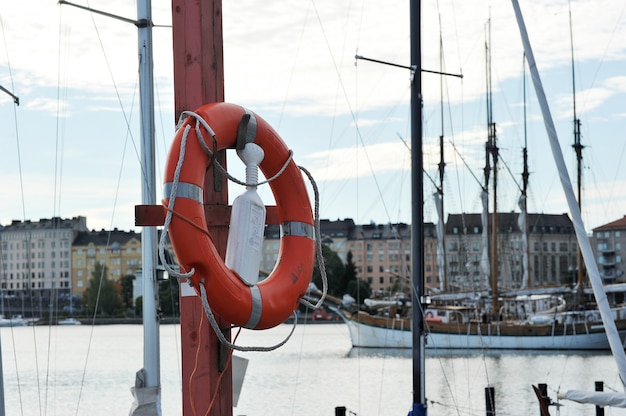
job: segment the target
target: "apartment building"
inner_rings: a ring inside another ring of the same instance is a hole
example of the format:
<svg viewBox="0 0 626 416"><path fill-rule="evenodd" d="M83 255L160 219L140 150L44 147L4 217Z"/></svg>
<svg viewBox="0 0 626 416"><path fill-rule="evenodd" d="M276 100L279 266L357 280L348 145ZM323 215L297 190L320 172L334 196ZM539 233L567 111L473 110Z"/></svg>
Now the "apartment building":
<svg viewBox="0 0 626 416"><path fill-rule="evenodd" d="M14 220L11 224L0 228L0 259L1 265L0 286L4 294L9 296L18 295L27 295L49 297L54 289L62 293L70 294L72 277L71 249L73 240L81 232L87 231L86 217L76 217L69 219L54 218L35 221L22 221Z"/></svg>
<svg viewBox="0 0 626 416"><path fill-rule="evenodd" d="M136 275L141 270L142 264L141 234L131 231L122 231L117 229L110 231L84 231L78 233L72 244L72 269L73 293L79 297L87 289L89 280L96 263L106 265L108 272L108 278L115 281L126 275Z"/></svg>
<svg viewBox="0 0 626 416"><path fill-rule="evenodd" d="M600 274L605 283L625 282L625 272L626 268L622 260L626 257L626 215L624 217L593 229L592 240L592 246L597 263L599 267Z"/></svg>
<svg viewBox="0 0 626 416"><path fill-rule="evenodd" d="M125 275L137 275L141 268L141 239L139 233L114 230L88 231L85 217L43 219L37 222L17 221L0 228L1 289L11 296L20 292L60 290L80 296L85 290L96 262L106 265L111 279L116 280ZM336 252L345 264L351 251L358 277L369 282L373 292L408 288L411 277L411 226L405 223L356 225L352 219L320 221L322 242ZM437 240L434 223L424 224L424 283L427 292L441 288L445 279L449 289L465 290L483 288L487 283L480 266L482 251L482 226L480 214L449 214L445 228L445 278L437 265ZM576 272L576 240L571 222L568 215L528 214L528 225L529 287L573 283ZM523 260L524 254L523 233L518 224L519 213L499 213L498 218L498 278L500 287L514 289L521 287L524 271ZM594 248L605 282L615 281L625 274L622 260L626 246L626 217L593 230ZM278 225L270 225L266 227L261 268L263 274L271 272L278 257L280 234Z"/></svg>
<svg viewBox="0 0 626 416"><path fill-rule="evenodd" d="M352 252L354 262L357 272L357 278L369 281L372 292L385 291L392 289L408 289L411 277L411 241L410 226L404 223L390 224L376 224L356 225L352 219L335 220L320 220L320 230L322 242L334 251L345 264L347 262L348 252ZM426 224L424 228L425 270L425 284L427 288L439 287L439 281L436 263L436 241L435 228L433 224ZM271 272L278 257L280 233L278 225L270 225L266 227L261 269L267 273Z"/></svg>
<svg viewBox="0 0 626 416"><path fill-rule="evenodd" d="M527 214L528 287L547 286L574 283L577 269L577 243L572 223L567 214ZM488 287L488 280L480 265L483 247L483 227L480 214L450 214L446 223L445 243L446 251L446 265L450 287L462 290L480 290ZM519 213L499 213L497 217L498 228L497 232L498 260L497 270L499 287L506 289L517 289L522 286L524 267L524 232L519 225ZM492 218L490 215L488 234L489 248L493 243L491 231Z"/></svg>

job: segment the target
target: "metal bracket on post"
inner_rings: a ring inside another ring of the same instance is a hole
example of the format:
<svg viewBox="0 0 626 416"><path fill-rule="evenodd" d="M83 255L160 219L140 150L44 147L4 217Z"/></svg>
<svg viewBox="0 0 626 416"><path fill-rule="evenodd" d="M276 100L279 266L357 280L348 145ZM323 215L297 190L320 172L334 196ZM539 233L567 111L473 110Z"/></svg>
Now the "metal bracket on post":
<svg viewBox="0 0 626 416"><path fill-rule="evenodd" d="M222 343L220 343L219 351L218 355L219 371L220 373L224 371L227 367L228 359L231 353L231 349ZM226 339L231 339L230 336L231 328L225 328L220 330Z"/></svg>

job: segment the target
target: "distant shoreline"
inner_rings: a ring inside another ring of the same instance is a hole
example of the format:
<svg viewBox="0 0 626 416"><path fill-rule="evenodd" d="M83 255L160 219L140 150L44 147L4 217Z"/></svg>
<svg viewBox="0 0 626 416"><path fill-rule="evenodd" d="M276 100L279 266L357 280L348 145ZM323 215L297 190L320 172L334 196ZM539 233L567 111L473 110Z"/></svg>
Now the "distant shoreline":
<svg viewBox="0 0 626 416"><path fill-rule="evenodd" d="M75 318L84 325L120 325L124 324L133 325L139 325L143 324L143 320L141 317L133 318L127 318L123 317L119 318L107 317L99 317L94 320L91 318ZM314 320L310 314L306 314L298 316L298 324L325 324L340 323L344 322L340 318L333 315L333 319L329 320ZM173 324L180 324L180 317L164 317L160 319L159 323L164 325ZM44 319L40 319L34 325L41 325L56 324L56 321L50 322ZM290 318L284 322L286 323L293 324L293 318Z"/></svg>

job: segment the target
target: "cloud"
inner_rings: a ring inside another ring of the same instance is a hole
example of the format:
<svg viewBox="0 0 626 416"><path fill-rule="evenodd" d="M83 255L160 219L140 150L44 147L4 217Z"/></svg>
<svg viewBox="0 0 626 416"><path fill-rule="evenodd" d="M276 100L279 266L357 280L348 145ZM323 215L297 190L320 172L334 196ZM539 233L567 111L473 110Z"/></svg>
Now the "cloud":
<svg viewBox="0 0 626 416"><path fill-rule="evenodd" d="M626 76L615 76L613 77L607 78L604 83L605 86L609 89L622 93L626 92Z"/></svg>
<svg viewBox="0 0 626 416"><path fill-rule="evenodd" d="M397 135L408 136L411 75L409 70L353 59L356 54L403 65L410 65L408 3L402 0L354 5L349 2L263 2L243 0L223 3L225 91L227 101L240 103L274 119L284 138L296 137L292 144L297 159L313 166L315 177L332 185L377 173L393 184L395 174L406 175L410 166L409 151ZM17 95L24 98L18 112L26 177L38 173L44 181L53 175L35 170L51 169L57 108L65 120L59 143L65 143L64 176L88 179L85 170L100 169L99 174L115 177L119 169L119 152L128 128L119 108L117 92L126 108L135 97L131 127L137 128L137 31L134 26L46 0L31 0L27 9L22 3L5 1L1 6L7 57L0 53L0 74L2 85L15 85ZM487 20L491 19L491 49L494 93L510 99L511 90L522 84L522 45L509 2L484 3L426 0L422 6L422 67L438 71L440 59L439 34L444 38L443 71L464 74L464 79L443 77L445 100L450 102L454 129L446 129L446 176L456 168L466 171L466 164L482 177L486 132L484 111L485 79L485 44L488 34ZM626 89L626 79L621 74L626 52L626 22L619 19L626 6L615 0L583 0L571 3L576 66L588 66L578 76L589 81L578 92L579 111L588 118L584 127L594 128L594 137L608 137L607 133L623 131L622 125L609 124L625 114L615 102ZM559 128L571 132L571 86L562 74L571 66L568 1L558 0L522 7L539 67L555 87L551 96ZM158 140L161 152L168 147L173 121L172 29L153 28L158 107L166 112L156 122L159 132L164 125L163 140ZM426 113L424 156L426 170L435 171L439 158L438 144L440 83L438 74L421 74ZM495 106L503 154L518 158L523 124L498 95ZM527 116L532 158L546 153L539 140L545 135L536 107ZM132 18L136 15L135 3L121 0L89 0L92 7ZM76 213L93 208L72 195L93 195L93 190L68 185L68 212ZM168 25L171 20L171 2L152 2L154 23ZM51 207L53 197L28 179L25 194L42 193L48 197L28 206ZM617 165L616 155L596 140L592 146L607 157L602 163ZM538 172L548 163L543 160L530 167L536 182L552 180ZM355 145L354 120L358 121L364 145ZM328 151L318 151L325 135L332 136ZM11 142L2 149L13 160L17 160ZM128 180L129 194L137 193L138 181ZM8 97L1 102L2 113L11 105ZM517 112L522 101L520 92L514 100ZM103 184L94 178L95 190L105 189ZM94 156L110 161L104 166L97 163ZM22 211L17 205L3 216ZM3 137L12 137L8 124ZM135 170L136 156L129 153ZM337 200L347 195L337 190ZM20 200L12 192L6 198ZM57 87L62 99L57 105ZM454 141L458 154L448 143ZM605 70L613 63L613 72ZM517 164L510 168L516 174Z"/></svg>
<svg viewBox="0 0 626 416"><path fill-rule="evenodd" d="M52 115L62 117L71 117L72 113L69 111L70 107L70 103L68 101L48 98L36 98L26 102L24 107L31 110L48 112Z"/></svg>
<svg viewBox="0 0 626 416"><path fill-rule="evenodd" d="M304 157L306 164L318 181L338 181L387 172L400 171L410 169L410 153L402 143L385 143L356 148L343 148L313 153Z"/></svg>

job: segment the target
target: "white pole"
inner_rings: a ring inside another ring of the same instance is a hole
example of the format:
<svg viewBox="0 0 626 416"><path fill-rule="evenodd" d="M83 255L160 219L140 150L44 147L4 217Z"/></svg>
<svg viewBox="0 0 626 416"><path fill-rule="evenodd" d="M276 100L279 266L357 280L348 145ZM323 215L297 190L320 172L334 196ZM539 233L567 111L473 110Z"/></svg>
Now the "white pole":
<svg viewBox="0 0 626 416"><path fill-rule="evenodd" d="M154 112L152 30L151 7L151 0L139 0L138 5L138 37L141 125L142 205L156 205L154 128ZM159 335L159 326L157 313L156 284L156 276L157 242L156 227L145 226L142 232L142 264L143 300L144 357L145 387L158 387L160 383Z"/></svg>

